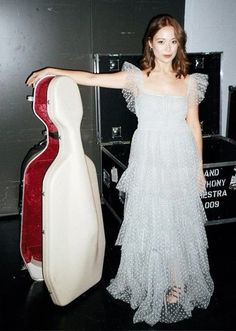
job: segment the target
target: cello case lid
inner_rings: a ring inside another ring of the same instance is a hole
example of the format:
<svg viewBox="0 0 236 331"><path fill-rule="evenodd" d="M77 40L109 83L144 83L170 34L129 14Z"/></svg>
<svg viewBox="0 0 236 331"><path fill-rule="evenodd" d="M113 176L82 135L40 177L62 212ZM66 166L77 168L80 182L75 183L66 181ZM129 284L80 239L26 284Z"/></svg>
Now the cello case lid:
<svg viewBox="0 0 236 331"><path fill-rule="evenodd" d="M83 112L81 99L77 83L70 78L62 76L58 76L51 81L48 88L48 114L58 129L59 137L59 152L45 175L43 183L43 269L44 279L54 303L58 305L66 305L99 281L101 277L103 264L105 242L99 193L95 167L90 159L85 156L83 149L80 132L80 126Z"/></svg>

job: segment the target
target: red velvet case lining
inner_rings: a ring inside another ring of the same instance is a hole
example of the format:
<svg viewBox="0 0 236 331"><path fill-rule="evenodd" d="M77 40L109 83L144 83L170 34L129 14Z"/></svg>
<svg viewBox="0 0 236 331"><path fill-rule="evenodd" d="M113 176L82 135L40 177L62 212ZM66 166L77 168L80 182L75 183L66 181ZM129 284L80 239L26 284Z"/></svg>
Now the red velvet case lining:
<svg viewBox="0 0 236 331"><path fill-rule="evenodd" d="M52 76L46 77L39 81L34 92L34 112L44 123L48 131L47 140L47 144L44 150L29 161L25 168L23 176L23 189L21 235L21 253L23 258L26 263L30 262L32 258L38 261L42 261L42 185L44 176L50 165L58 154L59 147L59 143L58 139L48 136L52 133L57 132L57 129L49 117L47 111L47 89L49 84L53 77Z"/></svg>

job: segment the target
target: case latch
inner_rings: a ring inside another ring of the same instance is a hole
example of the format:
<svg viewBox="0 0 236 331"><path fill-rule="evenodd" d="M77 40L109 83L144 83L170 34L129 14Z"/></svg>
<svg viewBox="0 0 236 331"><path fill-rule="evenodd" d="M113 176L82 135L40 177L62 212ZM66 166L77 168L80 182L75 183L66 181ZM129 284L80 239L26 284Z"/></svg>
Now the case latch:
<svg viewBox="0 0 236 331"><path fill-rule="evenodd" d="M110 59L109 62L109 71L119 71L120 69L120 63L119 59Z"/></svg>
<svg viewBox="0 0 236 331"><path fill-rule="evenodd" d="M105 169L103 169L103 181L104 185L108 188L110 188L111 180L111 178L109 172Z"/></svg>
<svg viewBox="0 0 236 331"><path fill-rule="evenodd" d="M121 138L122 137L121 134L121 126L117 127L112 127L112 139Z"/></svg>

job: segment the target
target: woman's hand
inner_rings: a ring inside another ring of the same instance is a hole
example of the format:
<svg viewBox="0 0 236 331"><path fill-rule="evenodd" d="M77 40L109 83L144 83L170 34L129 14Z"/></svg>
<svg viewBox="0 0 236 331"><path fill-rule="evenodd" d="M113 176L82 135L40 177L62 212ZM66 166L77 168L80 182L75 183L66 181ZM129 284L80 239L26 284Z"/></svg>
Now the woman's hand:
<svg viewBox="0 0 236 331"><path fill-rule="evenodd" d="M35 71L27 78L26 83L27 86L35 85L39 79L40 79L46 76L47 75L54 74L51 72L51 68L43 68L43 69L36 71Z"/></svg>
<svg viewBox="0 0 236 331"><path fill-rule="evenodd" d="M198 178L198 187L199 193L202 193L206 191L206 180L205 178L203 169L201 169L203 168L199 169Z"/></svg>

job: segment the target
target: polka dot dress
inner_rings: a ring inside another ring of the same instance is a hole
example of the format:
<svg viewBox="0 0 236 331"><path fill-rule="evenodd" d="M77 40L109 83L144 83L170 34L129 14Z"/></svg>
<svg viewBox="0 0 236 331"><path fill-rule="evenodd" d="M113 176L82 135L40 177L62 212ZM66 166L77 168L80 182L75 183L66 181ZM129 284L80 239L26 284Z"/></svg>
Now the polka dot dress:
<svg viewBox="0 0 236 331"><path fill-rule="evenodd" d="M207 75L195 74L190 75L188 82L188 89L185 96L162 95L155 91L143 89L142 73L138 68L126 62L122 69L128 72L127 85L123 92L129 109L136 114L138 121L138 126L133 136L128 167L118 183L117 188L126 194L124 218L117 240L116 244L121 246L121 261L116 277L111 282L107 289L116 298L127 302L135 311L133 319L134 323L143 321L152 326L158 322L171 323L191 317L192 311L195 307L206 308L209 304L214 288L213 282L209 272L207 249L208 245L204 225L207 219L200 197L202 186L199 179L199 170L200 162L193 135L185 120L188 107L192 104L202 102L207 86Z"/></svg>

